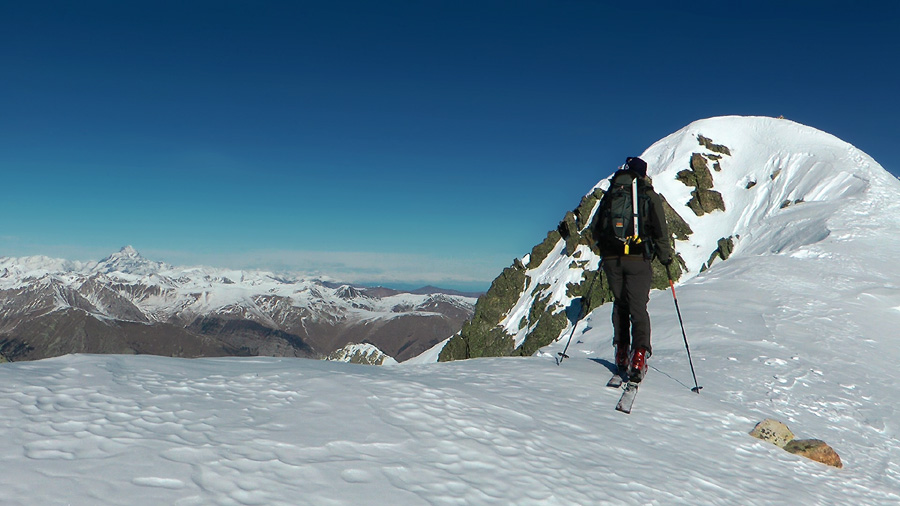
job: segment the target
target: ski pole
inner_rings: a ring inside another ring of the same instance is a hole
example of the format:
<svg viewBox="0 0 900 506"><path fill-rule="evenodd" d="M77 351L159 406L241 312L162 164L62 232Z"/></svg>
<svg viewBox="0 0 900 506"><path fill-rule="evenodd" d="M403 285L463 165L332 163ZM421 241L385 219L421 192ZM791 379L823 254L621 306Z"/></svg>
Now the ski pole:
<svg viewBox="0 0 900 506"><path fill-rule="evenodd" d="M566 345L563 351L556 354L558 355L557 362L558 367L564 359L569 357L566 352L573 337L578 323L579 323L581 318L580 315L578 319L574 324Z"/></svg>
<svg viewBox="0 0 900 506"><path fill-rule="evenodd" d="M566 345L562 352L558 352L557 365L559 366L564 359L569 357L566 352L573 337L578 324L584 315L584 308L582 305L581 311L578 318L574 324ZM598 265L597 271L597 275L589 285L587 293L590 294L595 283L602 275L601 269L603 262L602 258Z"/></svg>
<svg viewBox="0 0 900 506"><path fill-rule="evenodd" d="M666 270L673 296L673 298L681 329L690 366L695 385L691 390L699 394L702 387L698 385L696 376L692 362L688 341L686 335L680 310L675 291L674 284L670 270L669 265L666 265Z"/></svg>

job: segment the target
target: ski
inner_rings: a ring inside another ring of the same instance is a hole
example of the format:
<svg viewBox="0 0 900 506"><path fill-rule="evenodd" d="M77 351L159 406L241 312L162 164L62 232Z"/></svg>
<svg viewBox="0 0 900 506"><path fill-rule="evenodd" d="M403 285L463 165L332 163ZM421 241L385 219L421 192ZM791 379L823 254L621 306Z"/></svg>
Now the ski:
<svg viewBox="0 0 900 506"><path fill-rule="evenodd" d="M633 403L640 385L639 382L628 381L625 386L624 390L616 406L616 410L620 411L627 414L631 412Z"/></svg>
<svg viewBox="0 0 900 506"><path fill-rule="evenodd" d="M623 374L615 373L609 380L606 385L607 387L614 388L620 388L626 380Z"/></svg>

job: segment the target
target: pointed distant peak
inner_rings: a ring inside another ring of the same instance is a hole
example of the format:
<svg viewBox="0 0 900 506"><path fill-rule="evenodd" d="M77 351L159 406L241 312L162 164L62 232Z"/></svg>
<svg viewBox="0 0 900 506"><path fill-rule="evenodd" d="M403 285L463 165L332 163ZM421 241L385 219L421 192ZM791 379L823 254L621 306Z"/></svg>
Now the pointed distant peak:
<svg viewBox="0 0 900 506"><path fill-rule="evenodd" d="M154 273L159 271L163 264L145 259L132 245L126 245L117 252L109 256L100 262L94 269L94 271L106 274L117 272L131 274L145 275Z"/></svg>
<svg viewBox="0 0 900 506"><path fill-rule="evenodd" d="M336 291L337 296L343 299L348 300L354 299L366 296L365 290L349 285L341 285Z"/></svg>
<svg viewBox="0 0 900 506"><path fill-rule="evenodd" d="M102 262L106 262L121 259L143 259L139 252L131 245L127 245L123 247L118 251L112 254L105 258Z"/></svg>
<svg viewBox="0 0 900 506"><path fill-rule="evenodd" d="M133 257L139 257L141 256L137 250L131 245L126 245L120 249L119 254L124 256Z"/></svg>

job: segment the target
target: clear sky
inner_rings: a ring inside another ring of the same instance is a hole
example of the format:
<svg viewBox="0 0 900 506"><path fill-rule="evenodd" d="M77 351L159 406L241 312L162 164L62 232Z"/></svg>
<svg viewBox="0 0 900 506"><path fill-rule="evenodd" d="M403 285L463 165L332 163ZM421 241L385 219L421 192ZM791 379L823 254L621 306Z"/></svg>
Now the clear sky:
<svg viewBox="0 0 900 506"><path fill-rule="evenodd" d="M867 152L894 174L900 173L897 116L900 111L900 2L774 1L611 2L582 0L532 0L110 1L0 1L0 256L44 255L95 261L129 243L148 258L176 264L321 272L339 280L403 286L426 284L484 290L499 272L541 240L593 185L629 157L696 119L729 114L783 116L833 134Z"/></svg>

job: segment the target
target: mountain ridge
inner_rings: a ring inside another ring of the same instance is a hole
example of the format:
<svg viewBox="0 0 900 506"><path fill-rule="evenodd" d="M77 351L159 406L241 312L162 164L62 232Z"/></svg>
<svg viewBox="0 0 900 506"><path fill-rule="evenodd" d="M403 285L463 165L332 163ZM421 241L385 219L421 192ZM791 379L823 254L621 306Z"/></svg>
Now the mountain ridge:
<svg viewBox="0 0 900 506"><path fill-rule="evenodd" d="M404 360L454 333L471 312L474 298L434 289L422 294L325 282L320 279L263 271L174 266L146 259L130 245L98 262L77 262L46 257L0 258L0 353L14 360L41 358L60 354L111 349L121 352L170 354L180 356L256 355L323 357L351 342L371 342L395 359ZM72 342L53 329L74 326L69 332L91 337ZM83 319L80 311L97 321ZM150 331L131 324L153 327Z"/></svg>

